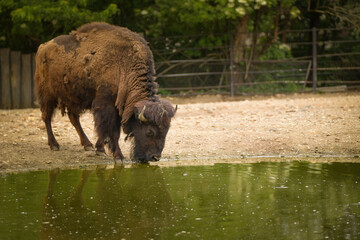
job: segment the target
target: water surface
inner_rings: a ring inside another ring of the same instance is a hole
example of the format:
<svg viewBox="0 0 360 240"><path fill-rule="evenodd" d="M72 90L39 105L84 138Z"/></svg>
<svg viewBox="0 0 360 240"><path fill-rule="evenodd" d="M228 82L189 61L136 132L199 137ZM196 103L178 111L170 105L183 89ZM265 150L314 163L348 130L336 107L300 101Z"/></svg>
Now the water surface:
<svg viewBox="0 0 360 240"><path fill-rule="evenodd" d="M275 163L227 164L216 164L212 166L196 166L162 167L146 165L108 169L101 167L91 170L57 170L4 175L0 178L0 239L165 239L328 239L360 239L360 163L350 163L317 164L304 162Z"/></svg>

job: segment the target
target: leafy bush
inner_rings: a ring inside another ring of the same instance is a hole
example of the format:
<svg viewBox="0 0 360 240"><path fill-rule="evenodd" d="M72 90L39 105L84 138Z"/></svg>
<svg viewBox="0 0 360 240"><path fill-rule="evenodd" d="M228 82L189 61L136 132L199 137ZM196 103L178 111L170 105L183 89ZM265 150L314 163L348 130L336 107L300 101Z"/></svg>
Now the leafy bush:
<svg viewBox="0 0 360 240"><path fill-rule="evenodd" d="M13 50L20 50L24 52L35 52L40 43L47 41L59 35L67 33L85 23L97 21L111 22L112 17L120 13L116 4L109 4L104 10L98 11L93 11L87 8L88 0L69 1L59 0L58 1L44 0L37 1L33 0L17 1L7 0L0 2L0 11L1 15L0 20L3 26L0 30L0 47L9 47Z"/></svg>

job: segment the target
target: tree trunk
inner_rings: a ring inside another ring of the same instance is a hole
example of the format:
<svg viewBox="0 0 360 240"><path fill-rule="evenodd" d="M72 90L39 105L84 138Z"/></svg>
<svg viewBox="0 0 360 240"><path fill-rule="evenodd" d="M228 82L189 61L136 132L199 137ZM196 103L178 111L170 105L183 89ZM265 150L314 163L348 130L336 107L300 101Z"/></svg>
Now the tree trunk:
<svg viewBox="0 0 360 240"><path fill-rule="evenodd" d="M246 59L245 56L245 52L246 48L245 43L247 36L248 26L250 19L250 15L245 15L245 16L239 19L238 18L234 40L234 60L235 64L237 64Z"/></svg>
<svg viewBox="0 0 360 240"><path fill-rule="evenodd" d="M252 40L250 54L246 62L246 67L244 79L246 82L248 79L248 75L251 65L252 60L253 60L256 55L257 40L259 16L260 16L258 9L257 11L256 9L254 13L255 15L253 23L253 27Z"/></svg>
<svg viewBox="0 0 360 240"><path fill-rule="evenodd" d="M248 26L250 19L250 15L245 15L245 16L237 20L236 30L234 38L233 50L234 64L234 72L235 70L234 79L234 83L237 83L244 82L244 74L240 74L239 72L244 72L245 68L241 67L240 63L245 61L246 59L246 45L245 43L248 36L247 37L248 31Z"/></svg>

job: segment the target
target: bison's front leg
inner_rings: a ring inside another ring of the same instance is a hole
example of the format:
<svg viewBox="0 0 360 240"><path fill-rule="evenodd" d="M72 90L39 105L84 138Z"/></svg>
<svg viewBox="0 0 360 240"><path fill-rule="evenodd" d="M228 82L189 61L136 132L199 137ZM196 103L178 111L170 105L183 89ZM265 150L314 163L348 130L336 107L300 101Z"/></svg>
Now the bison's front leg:
<svg viewBox="0 0 360 240"><path fill-rule="evenodd" d="M109 99L103 96L97 98L93 101L92 110L93 110L95 126L98 137L97 143L95 145L97 153L105 153L104 145L106 141L109 143L109 147L113 155L114 159L119 159L123 160L124 158L119 146L120 131L121 123L121 119L115 106L113 101L109 97Z"/></svg>
<svg viewBox="0 0 360 240"><path fill-rule="evenodd" d="M113 132L112 136L109 137L109 146L115 160L123 160L124 158L124 157L120 149L119 144L120 133L120 129L119 127L118 131Z"/></svg>
<svg viewBox="0 0 360 240"><path fill-rule="evenodd" d="M96 150L96 154L99 155L106 155L104 145L105 145L104 142L105 140L102 138L98 138L98 139L95 145Z"/></svg>
<svg viewBox="0 0 360 240"><path fill-rule="evenodd" d="M68 114L70 121L75 128L80 138L80 141L86 151L93 150L93 146L92 144L87 137L81 126L79 118L79 115L71 112L68 112Z"/></svg>

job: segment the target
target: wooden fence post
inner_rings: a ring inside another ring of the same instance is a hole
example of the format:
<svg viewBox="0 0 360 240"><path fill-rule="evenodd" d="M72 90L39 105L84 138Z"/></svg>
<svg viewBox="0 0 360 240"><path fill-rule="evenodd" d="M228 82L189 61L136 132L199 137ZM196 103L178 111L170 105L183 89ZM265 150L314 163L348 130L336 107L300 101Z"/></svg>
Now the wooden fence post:
<svg viewBox="0 0 360 240"><path fill-rule="evenodd" d="M0 49L0 60L1 70L0 68L1 74L1 104L0 108L5 109L9 109L12 107L11 100L11 90L10 69L10 50L8 49Z"/></svg>
<svg viewBox="0 0 360 240"><path fill-rule="evenodd" d="M32 72L31 61L31 54L23 54L22 57L22 72L21 91L21 107L25 108L29 108L32 107L32 85L31 81L32 77L31 76Z"/></svg>
<svg viewBox="0 0 360 240"><path fill-rule="evenodd" d="M11 68L10 66L11 72L11 88L12 104L12 108L16 109L20 108L21 104L21 52L19 51L11 51L10 56Z"/></svg>
<svg viewBox="0 0 360 240"><path fill-rule="evenodd" d="M34 75L35 77L36 63L35 58L36 54L34 53L32 54L31 55L31 64L32 70L31 74L32 90L32 107L35 107L36 106L35 101L36 103L36 95L34 90L35 86Z"/></svg>

